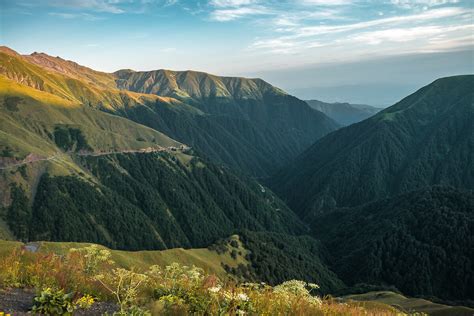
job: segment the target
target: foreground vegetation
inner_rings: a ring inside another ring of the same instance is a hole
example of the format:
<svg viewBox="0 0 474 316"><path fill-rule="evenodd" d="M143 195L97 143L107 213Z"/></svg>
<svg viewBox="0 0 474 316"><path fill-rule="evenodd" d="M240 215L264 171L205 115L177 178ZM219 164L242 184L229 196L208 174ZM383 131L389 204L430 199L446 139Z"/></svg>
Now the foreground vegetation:
<svg viewBox="0 0 474 316"><path fill-rule="evenodd" d="M86 247L70 249L65 255L40 252L33 253L27 251L22 247L14 246L2 249L0 265L0 285L2 289L15 287L34 288L38 292L31 307L33 312L60 315L70 315L77 309L87 309L101 301L114 301L116 307L113 315L226 315L395 315L398 311L387 305L375 302L343 302L327 297L322 298L317 295L318 285L296 280L287 281L274 287L261 283L246 283L205 273L203 269L193 266L186 266L175 263L166 266L152 265L146 268L124 268L114 261L110 251L94 244Z"/></svg>

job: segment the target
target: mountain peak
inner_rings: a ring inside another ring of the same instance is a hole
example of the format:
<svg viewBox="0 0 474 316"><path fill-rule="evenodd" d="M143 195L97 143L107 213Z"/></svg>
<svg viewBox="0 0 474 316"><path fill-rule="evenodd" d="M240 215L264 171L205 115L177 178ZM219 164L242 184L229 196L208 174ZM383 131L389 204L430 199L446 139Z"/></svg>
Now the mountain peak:
<svg viewBox="0 0 474 316"><path fill-rule="evenodd" d="M6 46L0 46L0 52L10 55L15 56L19 56L21 55L12 49Z"/></svg>

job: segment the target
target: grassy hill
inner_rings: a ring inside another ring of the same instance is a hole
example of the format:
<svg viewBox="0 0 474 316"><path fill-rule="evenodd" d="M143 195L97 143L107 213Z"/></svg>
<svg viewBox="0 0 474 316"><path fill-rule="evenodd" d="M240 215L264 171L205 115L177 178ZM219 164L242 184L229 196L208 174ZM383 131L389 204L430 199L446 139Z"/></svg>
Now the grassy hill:
<svg viewBox="0 0 474 316"><path fill-rule="evenodd" d="M425 299L415 298L409 298L400 294L388 291L380 291L376 292L372 292L361 294L356 294L343 297L348 300L371 302L379 302L393 306L406 313L423 313L435 316L447 316L451 315L464 316L469 316L474 313L474 309L461 306L451 306L435 303Z"/></svg>
<svg viewBox="0 0 474 316"><path fill-rule="evenodd" d="M236 254L235 258L231 257L231 251L218 252L204 248L187 249L179 248L157 251L134 251L134 252L110 249L99 245L99 249L107 249L111 254L111 258L121 267L128 269L132 268L145 270L154 265L166 266L176 262L181 264L190 266L194 265L203 269L207 273L216 275L224 279L229 276L224 267L224 265L237 268L239 264L248 264L245 258L247 251L242 245L238 236L231 236L223 246L229 249L236 249ZM82 248L93 245L89 243L67 242L36 242L29 244L20 242L0 240L0 257L4 258L16 249L30 245L39 253L44 254L54 253L60 255L65 255L73 248ZM237 247L233 248L229 243L235 239Z"/></svg>

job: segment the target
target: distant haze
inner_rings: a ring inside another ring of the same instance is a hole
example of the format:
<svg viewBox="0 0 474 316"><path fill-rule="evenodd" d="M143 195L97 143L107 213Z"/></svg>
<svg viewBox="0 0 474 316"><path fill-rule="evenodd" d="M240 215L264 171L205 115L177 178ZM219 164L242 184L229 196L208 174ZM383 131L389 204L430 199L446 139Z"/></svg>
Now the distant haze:
<svg viewBox="0 0 474 316"><path fill-rule="evenodd" d="M474 50L464 50L454 52L432 53L398 56L349 63L306 66L302 68L292 68L249 74L247 75L260 77L302 99L315 99L327 102L346 102L367 104L379 107L385 107L393 104L427 84L441 77L463 74L474 74Z"/></svg>

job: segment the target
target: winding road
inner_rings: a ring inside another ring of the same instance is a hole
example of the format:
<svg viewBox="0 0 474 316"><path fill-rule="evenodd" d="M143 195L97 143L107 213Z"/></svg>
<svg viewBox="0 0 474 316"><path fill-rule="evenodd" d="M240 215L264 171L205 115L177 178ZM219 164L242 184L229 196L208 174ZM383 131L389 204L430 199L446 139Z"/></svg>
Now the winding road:
<svg viewBox="0 0 474 316"><path fill-rule="evenodd" d="M57 153L54 155L47 157L27 158L23 161L6 166L0 166L0 170L5 170L15 168L24 165L37 162L54 160L58 158L62 155L92 156L99 156L115 154L134 153L142 153L165 152L163 151L169 152L178 150L181 151L189 149L190 147L179 148L175 147L164 147L156 148L149 147L136 150L132 150L128 149L116 151L92 152L82 152L74 153L70 152L64 153Z"/></svg>

